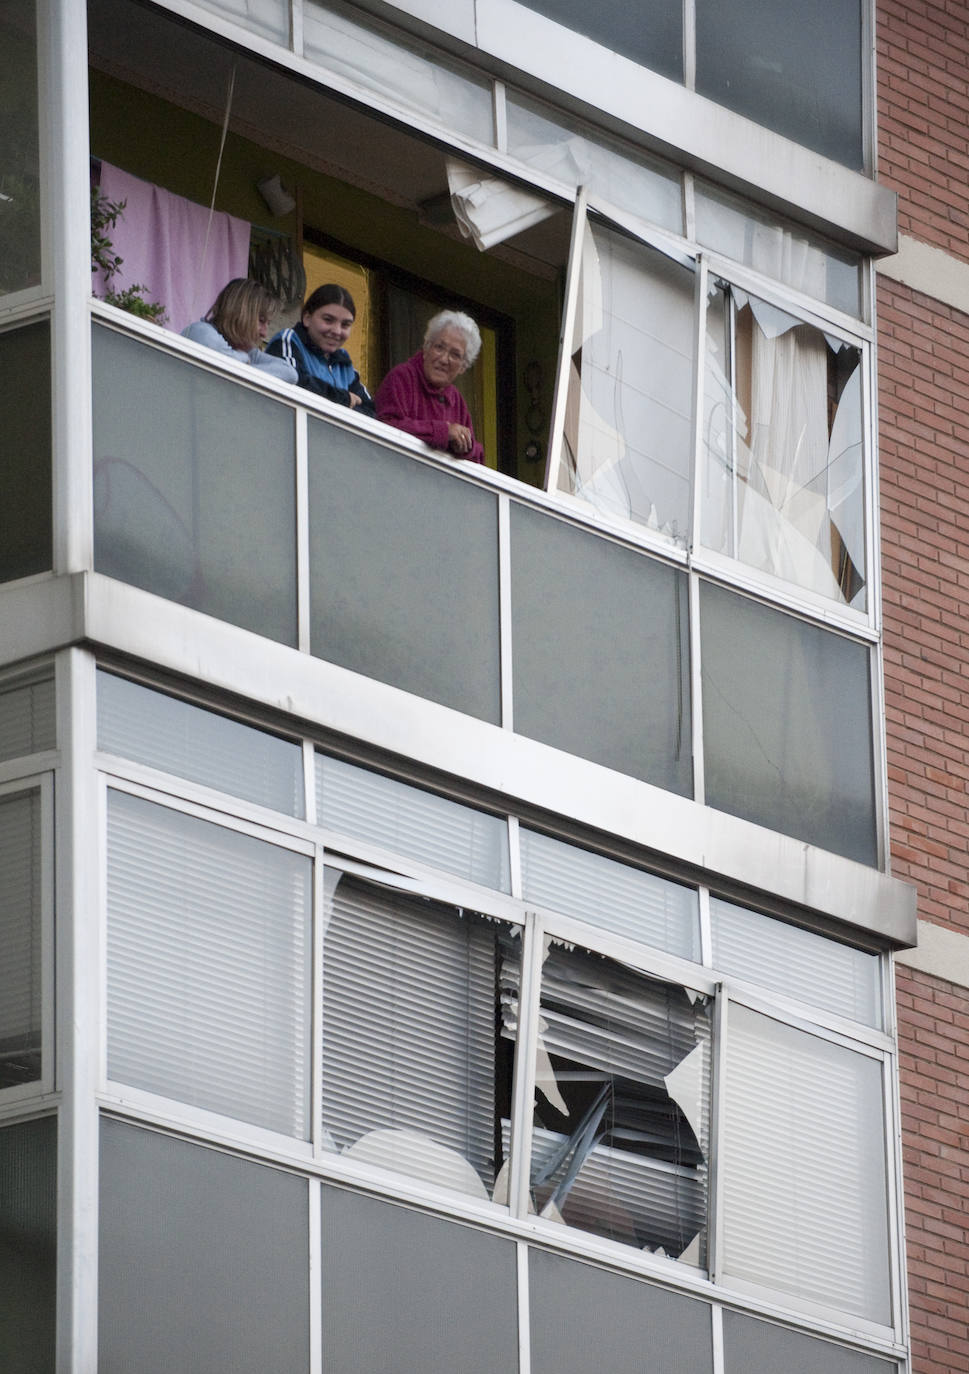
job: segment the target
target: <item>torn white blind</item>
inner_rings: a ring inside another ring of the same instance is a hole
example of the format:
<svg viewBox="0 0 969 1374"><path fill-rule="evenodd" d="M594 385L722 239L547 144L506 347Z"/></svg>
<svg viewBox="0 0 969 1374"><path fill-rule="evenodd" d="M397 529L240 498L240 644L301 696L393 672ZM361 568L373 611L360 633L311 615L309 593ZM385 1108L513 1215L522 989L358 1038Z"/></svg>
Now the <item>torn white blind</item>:
<svg viewBox="0 0 969 1374"><path fill-rule="evenodd" d="M710 903L714 965L719 971L780 992L876 1028L883 1025L879 957L714 897Z"/></svg>
<svg viewBox="0 0 969 1374"><path fill-rule="evenodd" d="M495 1005L497 924L469 913L343 876L335 887L324 942L323 1075L323 1120L334 1147L371 1162L469 1192L490 1193L495 1173Z"/></svg>
<svg viewBox="0 0 969 1374"><path fill-rule="evenodd" d="M722 1172L723 1215L722 1264L724 1275L785 1292L878 1323L891 1323L882 1066L879 1061L734 1004L729 1007Z"/></svg>
<svg viewBox="0 0 969 1374"><path fill-rule="evenodd" d="M300 817L304 814L301 750L297 744L106 672L97 673L99 747L109 753L128 758L270 808Z"/></svg>
<svg viewBox="0 0 969 1374"><path fill-rule="evenodd" d="M684 989L649 978L619 964L584 951L553 946L544 961L537 1065L536 1126L533 1142L531 1174L535 1207L578 1227L643 1248L679 1256L689 1249L693 1263L702 1263L702 1240L706 1224L706 1165L709 1112L709 1016L703 999L691 1000ZM516 951L508 949L502 968L502 988L514 1018L513 990L517 983Z"/></svg>
<svg viewBox="0 0 969 1374"><path fill-rule="evenodd" d="M308 1126L311 958L311 861L307 857L121 792L110 792L108 814L108 1074L117 1081L304 1139Z"/></svg>
<svg viewBox="0 0 969 1374"><path fill-rule="evenodd" d="M319 821L326 827L377 844L411 858L482 885L506 892L510 890L507 824L504 820L405 783L318 753L316 761L317 808Z"/></svg>
<svg viewBox="0 0 969 1374"><path fill-rule="evenodd" d="M11 759L55 748L54 691L53 678L43 680L11 686L0 692L0 759Z"/></svg>
<svg viewBox="0 0 969 1374"><path fill-rule="evenodd" d="M594 924L596 926L696 961L700 956L698 895L693 889L521 827L520 834L523 898Z"/></svg>
<svg viewBox="0 0 969 1374"><path fill-rule="evenodd" d="M0 1089L40 1078L41 1020L41 838L40 793L34 789L0 798Z"/></svg>

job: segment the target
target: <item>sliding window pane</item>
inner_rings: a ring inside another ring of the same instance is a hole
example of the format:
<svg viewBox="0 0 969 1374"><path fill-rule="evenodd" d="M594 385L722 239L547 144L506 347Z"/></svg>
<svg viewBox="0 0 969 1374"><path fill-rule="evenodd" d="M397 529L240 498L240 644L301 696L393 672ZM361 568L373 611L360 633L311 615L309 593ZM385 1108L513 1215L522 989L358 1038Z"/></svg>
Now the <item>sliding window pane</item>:
<svg viewBox="0 0 969 1374"><path fill-rule="evenodd" d="M101 1120L98 1374L172 1374L176 1371L230 1374L305 1374L310 1366L309 1305L309 1237L307 1183L296 1176L117 1121Z"/></svg>
<svg viewBox="0 0 969 1374"><path fill-rule="evenodd" d="M704 749L707 804L872 866L877 862L869 647L705 582L700 588Z"/></svg>
<svg viewBox="0 0 969 1374"><path fill-rule="evenodd" d="M533 1248L529 1253L529 1306L531 1333L531 1374L584 1374L597 1369L613 1374L650 1374L654 1371L687 1371L691 1374L712 1374L713 1362L711 1310L709 1305L640 1281Z"/></svg>
<svg viewBox="0 0 969 1374"><path fill-rule="evenodd" d="M39 790L29 790L0 797L0 1089L38 1080L41 1076L42 1006L41 804Z"/></svg>
<svg viewBox="0 0 969 1374"><path fill-rule="evenodd" d="M702 500L702 536L705 546L820 596L862 611L867 606L862 363L861 351L767 303L734 288L716 291L708 307Z"/></svg>
<svg viewBox="0 0 969 1374"><path fill-rule="evenodd" d="M52 749L56 743L54 706L55 696L53 676L29 681L16 681L7 686L0 686L0 760L12 759Z"/></svg>
<svg viewBox="0 0 969 1374"><path fill-rule="evenodd" d="M729 1008L722 1167L723 1227L720 1260L725 1277L741 1279L883 1325L891 1322L884 1109L881 1061L732 1003Z"/></svg>
<svg viewBox="0 0 969 1374"><path fill-rule="evenodd" d="M454 908L373 885L333 870L326 877L323 1012L323 1118L328 1146L355 1160L402 1173L482 1199L491 1196L502 1160L498 1157L497 1081L510 1085L514 1040L497 1037L496 987L500 946L510 940L510 928L461 908Z"/></svg>
<svg viewBox="0 0 969 1374"><path fill-rule="evenodd" d="M108 814L108 1073L113 1080L300 1138L307 1138L309 1127L309 1038L311 991L311 860L305 856L121 792L110 792Z"/></svg>
<svg viewBox="0 0 969 1374"><path fill-rule="evenodd" d="M0 430L3 446L3 461L0 465L0 581L7 581L48 571L52 568L52 502L50 326L46 320L0 333ZM0 199L0 219L2 223L3 203Z"/></svg>
<svg viewBox="0 0 969 1374"><path fill-rule="evenodd" d="M600 927L698 962L700 956L698 891L522 827L520 837L523 897Z"/></svg>
<svg viewBox="0 0 969 1374"><path fill-rule="evenodd" d="M770 129L850 168L861 170L866 160L863 139L863 95L864 77L862 11L860 0L806 0L799 4L779 4L771 0L696 0L696 91Z"/></svg>
<svg viewBox="0 0 969 1374"><path fill-rule="evenodd" d="M542 1217L698 1266L705 1262L707 1174L710 1098L709 1071L710 1013L706 998L585 950L550 940L543 966L531 1171L532 1204ZM517 949L507 950L502 969L503 1005L512 1024L516 1021Z"/></svg>
<svg viewBox="0 0 969 1374"><path fill-rule="evenodd" d="M0 1128L0 1367L8 1374L45 1374L55 1368L56 1204L57 1196L57 1119L53 1116Z"/></svg>
<svg viewBox="0 0 969 1374"><path fill-rule="evenodd" d="M288 407L240 384L100 326L93 330L95 563L97 571L286 644L296 644L295 442L293 413Z"/></svg>
<svg viewBox="0 0 969 1374"><path fill-rule="evenodd" d="M507 821L408 784L319 753L316 757L317 813L323 826L385 847L406 856L490 888L510 892L510 871Z"/></svg>
<svg viewBox="0 0 969 1374"><path fill-rule="evenodd" d="M689 528L695 341L694 272L650 248L603 228L587 226L583 241L578 304L569 365L569 389L558 487L604 512L631 520L685 546Z"/></svg>
<svg viewBox="0 0 969 1374"><path fill-rule="evenodd" d="M579 0L526 0L528 6L560 24L592 39L611 51L678 81L683 79L682 5L679 0L645 0L637 6L632 22L628 7L613 0L597 6L588 5Z"/></svg>
<svg viewBox="0 0 969 1374"><path fill-rule="evenodd" d="M37 59L36 10L34 0L0 0L0 109L4 110L0 127L0 296L38 284L41 276L39 114ZM32 374L30 387L11 386L8 370L3 365L4 391L11 391L21 405L32 394L38 374ZM3 426L5 458L17 450L11 445L9 427Z"/></svg>
<svg viewBox="0 0 969 1374"><path fill-rule="evenodd" d="M304 814L301 746L112 674L98 672L98 745L102 749L299 818Z"/></svg>
<svg viewBox="0 0 969 1374"><path fill-rule="evenodd" d="M683 795L692 793L689 639L686 577L662 563L514 502L511 507L514 722L518 733Z"/></svg>
<svg viewBox="0 0 969 1374"><path fill-rule="evenodd" d="M513 1241L344 1190L324 1186L322 1209L322 1284L323 1369L334 1374L515 1374L519 1367L516 1247Z"/></svg>
<svg viewBox="0 0 969 1374"><path fill-rule="evenodd" d="M316 656L494 724L499 720L498 548L496 497L476 486L372 442L337 425L311 420L309 426L311 648Z"/></svg>

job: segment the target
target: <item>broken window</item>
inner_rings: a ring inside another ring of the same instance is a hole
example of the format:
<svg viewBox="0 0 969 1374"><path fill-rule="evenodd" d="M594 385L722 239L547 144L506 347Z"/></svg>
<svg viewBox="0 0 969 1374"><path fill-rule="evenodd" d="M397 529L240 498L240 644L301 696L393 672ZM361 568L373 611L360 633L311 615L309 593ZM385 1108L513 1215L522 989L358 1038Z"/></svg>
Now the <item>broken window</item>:
<svg viewBox="0 0 969 1374"><path fill-rule="evenodd" d="M710 1011L705 996L648 976L612 959L550 939L545 949L535 1064L535 1097L529 1178L531 1207L544 1217L654 1253L702 1266L706 1248ZM520 973L515 946L505 948L501 970L503 1033L510 1037L517 1025Z"/></svg>
<svg viewBox="0 0 969 1374"><path fill-rule="evenodd" d="M861 610L866 609L863 405L861 350L762 300L721 283L715 290L707 312L701 535L705 546L814 593Z"/></svg>

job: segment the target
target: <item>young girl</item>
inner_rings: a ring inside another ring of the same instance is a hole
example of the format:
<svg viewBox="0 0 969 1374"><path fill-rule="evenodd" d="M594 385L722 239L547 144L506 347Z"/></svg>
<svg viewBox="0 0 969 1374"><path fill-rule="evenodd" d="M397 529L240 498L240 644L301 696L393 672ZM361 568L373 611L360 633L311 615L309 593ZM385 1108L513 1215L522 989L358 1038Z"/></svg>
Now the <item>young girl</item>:
<svg viewBox="0 0 969 1374"><path fill-rule="evenodd" d="M335 284L325 284L314 290L304 304L300 323L277 334L269 343L267 352L293 366L297 372L299 385L334 402L359 410L361 414L375 415L374 404L344 346L354 324L356 311L352 295L344 288Z"/></svg>
<svg viewBox="0 0 969 1374"><path fill-rule="evenodd" d="M294 383L297 379L296 369L280 358L270 356L261 350L268 333L269 321L277 307L277 302L270 292L258 283L247 279L234 279L225 286L204 319L191 324L182 331L182 336L211 348L223 355L249 364L280 380Z"/></svg>

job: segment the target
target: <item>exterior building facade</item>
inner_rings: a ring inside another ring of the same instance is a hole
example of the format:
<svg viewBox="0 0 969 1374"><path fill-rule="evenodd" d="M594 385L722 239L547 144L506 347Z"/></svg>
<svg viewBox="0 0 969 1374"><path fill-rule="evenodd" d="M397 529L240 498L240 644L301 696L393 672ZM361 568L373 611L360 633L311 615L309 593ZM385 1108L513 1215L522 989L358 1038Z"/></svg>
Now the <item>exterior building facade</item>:
<svg viewBox="0 0 969 1374"><path fill-rule="evenodd" d="M575 1370L904 1374L964 1368L969 1341L950 1294L965 1292L961 1011L966 999L959 617L963 428L958 395L967 353L962 10L853 4L645 3L634 34L618 5L594 16L559 0L319 4L314 0L0 0L5 130L0 136L0 350L4 379L0 625L0 1365L4 1370L528 1374ZM303 282L347 281L358 303L351 350L369 386L417 346L424 318L452 303L479 319L485 343L467 394L487 463L473 466L180 337L243 233L243 265L297 309ZM161 303L163 324L121 309L110 279Z"/></svg>

